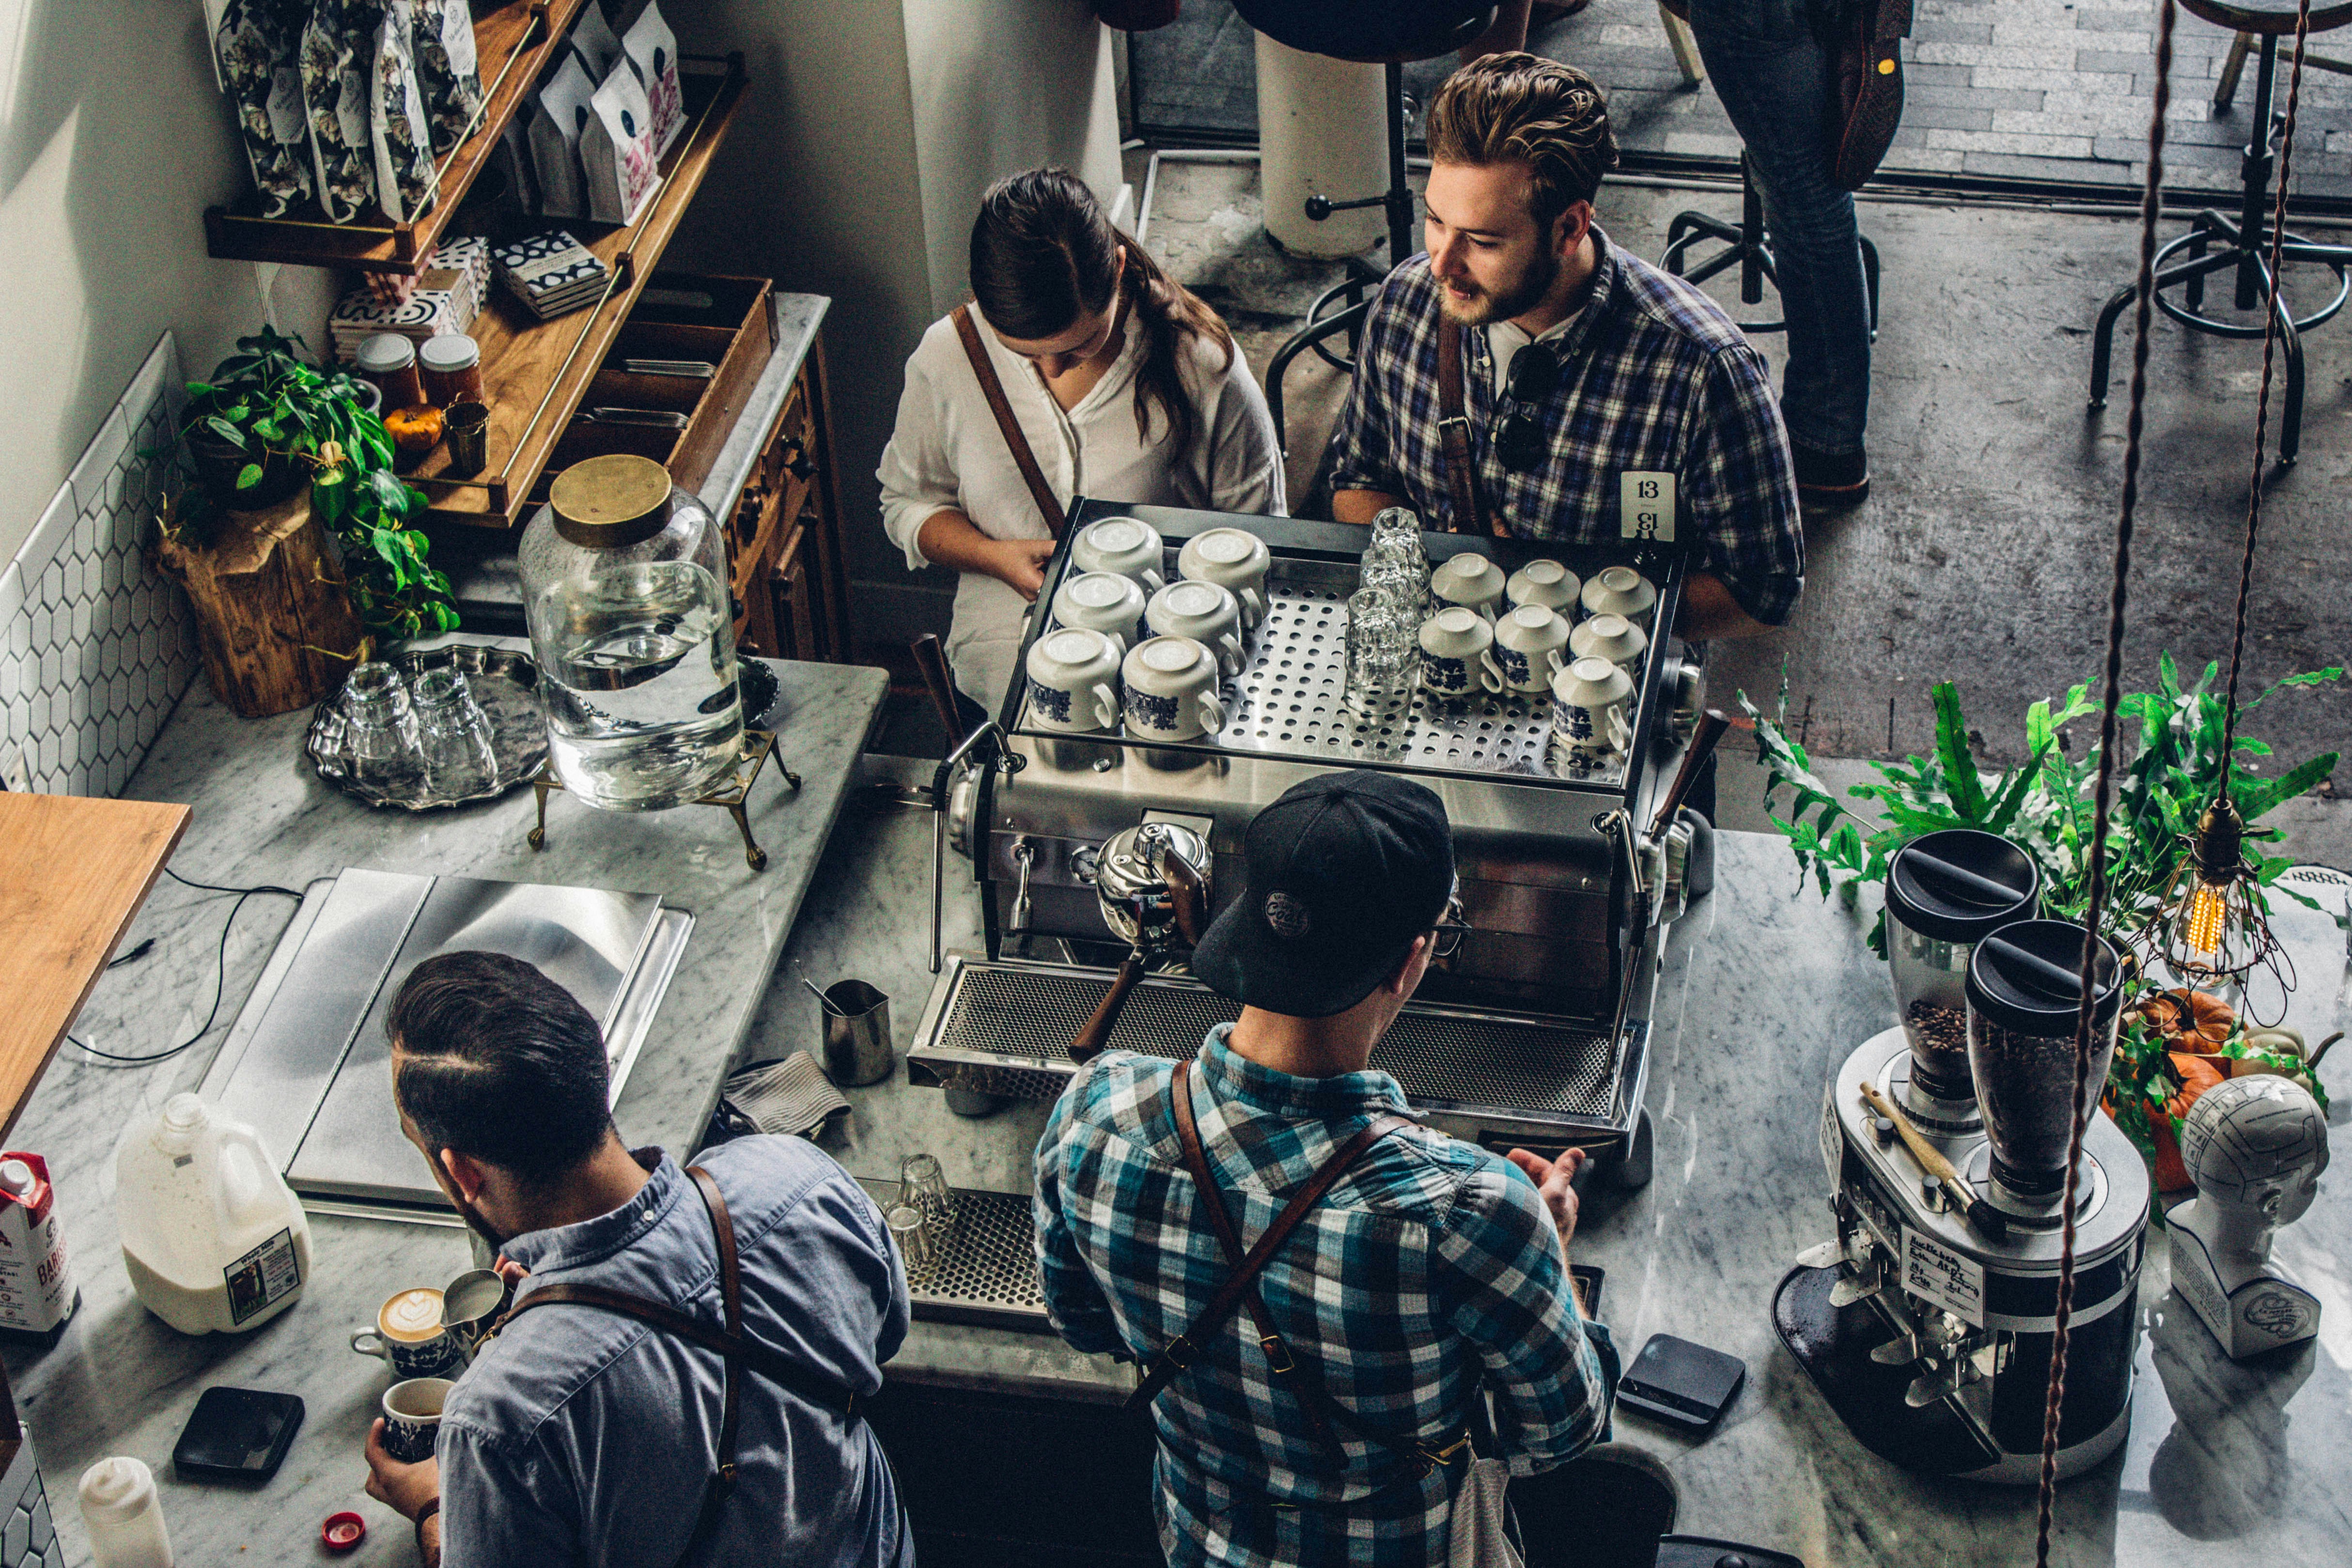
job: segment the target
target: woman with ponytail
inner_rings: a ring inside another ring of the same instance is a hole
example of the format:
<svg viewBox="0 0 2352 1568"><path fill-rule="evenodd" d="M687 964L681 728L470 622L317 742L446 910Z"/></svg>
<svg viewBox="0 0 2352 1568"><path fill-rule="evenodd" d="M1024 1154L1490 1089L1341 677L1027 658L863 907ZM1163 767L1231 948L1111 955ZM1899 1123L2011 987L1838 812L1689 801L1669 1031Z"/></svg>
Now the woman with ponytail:
<svg viewBox="0 0 2352 1568"><path fill-rule="evenodd" d="M932 325L908 361L895 430L878 469L886 528L914 569L940 562L961 573L947 650L961 695L992 716L1011 682L1028 613L1072 497L1277 516L1286 508L1281 454L1263 395L1223 321L1111 224L1086 185L1066 171L1047 167L1002 180L983 195L970 243L972 304ZM1045 490L1031 483L990 401L992 377Z"/></svg>

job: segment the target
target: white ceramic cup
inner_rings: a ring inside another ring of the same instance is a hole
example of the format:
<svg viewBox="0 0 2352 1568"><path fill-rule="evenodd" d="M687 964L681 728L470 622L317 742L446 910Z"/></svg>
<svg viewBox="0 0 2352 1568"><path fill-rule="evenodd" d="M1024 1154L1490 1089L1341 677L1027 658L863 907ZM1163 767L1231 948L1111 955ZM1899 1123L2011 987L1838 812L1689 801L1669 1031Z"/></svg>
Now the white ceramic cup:
<svg viewBox="0 0 2352 1568"><path fill-rule="evenodd" d="M1026 660L1029 718L1038 727L1066 733L1108 730L1118 726L1120 709L1118 684L1121 654L1113 638L1102 632L1085 628L1065 628L1046 633L1032 645Z"/></svg>
<svg viewBox="0 0 2352 1568"><path fill-rule="evenodd" d="M1627 751L1631 742L1631 705L1634 687L1627 673L1604 658L1588 657L1574 659L1553 678L1554 737L1574 751L1589 755Z"/></svg>
<svg viewBox="0 0 2352 1568"><path fill-rule="evenodd" d="M373 1328L353 1332L349 1340L352 1350L385 1360L398 1378L409 1379L442 1376L463 1367L467 1359L466 1346L442 1324L443 1291L434 1287L415 1287L394 1293L381 1307Z"/></svg>
<svg viewBox="0 0 2352 1568"><path fill-rule="evenodd" d="M1566 661L1566 651L1571 637L1570 624L1551 609L1539 605L1527 605L1507 612L1496 622L1494 654L1507 690L1536 695L1549 691L1552 677Z"/></svg>
<svg viewBox="0 0 2352 1568"><path fill-rule="evenodd" d="M1238 674L1244 661L1242 611L1234 593L1213 582L1184 580L1171 583L1151 596L1145 614L1150 631L1158 634L1188 637L1208 647L1215 656L1223 678Z"/></svg>
<svg viewBox="0 0 2352 1568"><path fill-rule="evenodd" d="M1145 625L1146 591L1134 580L1114 572L1086 572L1068 578L1057 591L1052 601L1053 619L1062 627L1098 631L1110 638L1122 658L1128 647L1150 634Z"/></svg>
<svg viewBox="0 0 2352 1568"><path fill-rule="evenodd" d="M1572 657L1598 657L1609 660L1638 679L1638 672L1649 648L1649 640L1643 630L1618 613L1611 612L1593 615L1575 627L1569 642Z"/></svg>
<svg viewBox="0 0 2352 1568"><path fill-rule="evenodd" d="M1120 668L1125 686L1124 711L1127 735L1145 739L1186 740L1223 729L1227 714L1216 694L1220 679L1215 656L1201 643L1182 636L1162 635L1149 639L1129 652Z"/></svg>
<svg viewBox="0 0 2352 1568"><path fill-rule="evenodd" d="M1271 554L1262 538L1234 526L1204 530L1188 540L1180 549L1177 567L1182 579L1216 584L1228 590L1239 603L1244 630L1254 630L1265 618L1267 577Z"/></svg>
<svg viewBox="0 0 2352 1568"><path fill-rule="evenodd" d="M1538 605L1554 611L1565 620L1575 620L1581 584L1576 575L1557 560L1538 559L1528 562L1506 581L1506 597L1514 607Z"/></svg>
<svg viewBox="0 0 2352 1568"><path fill-rule="evenodd" d="M1647 579L1633 569L1622 566L1606 568L1583 583L1580 599L1588 616L1610 613L1621 615L1647 632L1655 610L1656 591Z"/></svg>
<svg viewBox="0 0 2352 1568"><path fill-rule="evenodd" d="M1431 695L1444 699L1461 699L1480 689L1492 695L1504 689L1503 674L1493 653L1494 629L1481 615L1466 608L1452 606L1440 611L1423 622L1419 632L1421 685Z"/></svg>
<svg viewBox="0 0 2352 1568"><path fill-rule="evenodd" d="M1164 544L1156 529L1136 518L1117 517L1100 519L1083 529L1072 543L1071 562L1081 572L1108 571L1134 579L1148 594L1158 591L1166 582L1161 570L1164 558Z"/></svg>
<svg viewBox="0 0 2352 1568"><path fill-rule="evenodd" d="M385 1422L382 1444L393 1458L405 1463L418 1463L434 1456L439 1423L452 1380L443 1377L421 1377L395 1383L382 1397L382 1411Z"/></svg>
<svg viewBox="0 0 2352 1568"><path fill-rule="evenodd" d="M1504 574L1486 556L1465 550L1447 559L1432 571L1430 591L1439 604L1464 607L1491 621L1505 594Z"/></svg>

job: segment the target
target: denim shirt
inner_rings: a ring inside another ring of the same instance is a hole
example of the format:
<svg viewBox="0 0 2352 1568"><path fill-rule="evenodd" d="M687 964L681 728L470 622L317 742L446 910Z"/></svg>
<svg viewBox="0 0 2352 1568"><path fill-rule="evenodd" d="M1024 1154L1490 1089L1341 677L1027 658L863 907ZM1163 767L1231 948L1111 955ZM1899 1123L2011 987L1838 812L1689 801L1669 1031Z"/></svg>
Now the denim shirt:
<svg viewBox="0 0 2352 1568"><path fill-rule="evenodd" d="M500 1568L526 1563L668 1568L686 1548L715 1466L724 1385L719 1356L628 1317L571 1304L523 1313L489 1343L450 1394L437 1439L446 1568ZM907 1282L876 1207L853 1178L824 1153L799 1137L747 1136L708 1152L698 1162L718 1181L737 1233L744 1333L862 1396L874 1392L909 1326ZM749 1371L740 1381L740 1479L697 1563L792 1562L909 1568L914 1559L887 1461L867 1425L810 1405ZM611 1214L510 1239L504 1255L530 1270L518 1299L547 1282L588 1283L648 1297L723 1327L713 1224L689 1176L654 1150L649 1179L638 1196Z"/></svg>

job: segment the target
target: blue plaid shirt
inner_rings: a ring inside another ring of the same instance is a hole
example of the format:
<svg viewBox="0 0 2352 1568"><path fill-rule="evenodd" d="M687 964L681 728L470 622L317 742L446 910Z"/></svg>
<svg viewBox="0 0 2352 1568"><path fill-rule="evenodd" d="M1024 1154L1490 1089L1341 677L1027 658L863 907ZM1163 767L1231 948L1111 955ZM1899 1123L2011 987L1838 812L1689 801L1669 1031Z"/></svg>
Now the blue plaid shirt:
<svg viewBox="0 0 2352 1568"><path fill-rule="evenodd" d="M1340 1431L1340 1456L1318 1446L1294 1396L1271 1373L1245 1310L1238 1311L1156 1400L1159 1531L1170 1562L1259 1568L1343 1563L1414 1568L1444 1563L1457 1461L1416 1479L1411 1443L1459 1432L1481 1382L1494 1396L1496 1438L1515 1474L1529 1474L1568 1460L1604 1433L1618 1362L1605 1328L1579 1320L1552 1222L1532 1182L1500 1157L1429 1129L1391 1132L1363 1154L1265 1270L1258 1288L1277 1329L1347 1412L1398 1444L1375 1446ZM1111 1051L1076 1076L1055 1107L1035 1155L1036 1249L1052 1322L1072 1346L1147 1362L1197 1318L1230 1271L1179 1150L1171 1089L1175 1062ZM1377 1071L1310 1080L1269 1070L1230 1051L1223 1024L1210 1032L1192 1069L1201 1139L1247 1247L1339 1146L1376 1114L1411 1114L1395 1080Z"/></svg>
<svg viewBox="0 0 2352 1568"><path fill-rule="evenodd" d="M1789 446L1765 363L1738 328L1697 288L1617 249L1594 227L1597 264L1590 305L1556 344L1563 372L1552 392L1533 407L1544 428L1549 461L1529 473L1506 469L1495 449L1496 398L1484 330L1464 332L1465 406L1485 505L1517 538L1593 542L1618 538L1619 475L1629 470L1677 473L1697 554L1693 567L1717 576L1748 615L1769 625L1785 623L1801 594L1805 554ZM1397 495L1432 528L1473 531L1475 522L1456 519L1443 455L1437 370L1441 289L1424 254L1391 272L1370 311L1352 387L1332 435L1330 486Z"/></svg>

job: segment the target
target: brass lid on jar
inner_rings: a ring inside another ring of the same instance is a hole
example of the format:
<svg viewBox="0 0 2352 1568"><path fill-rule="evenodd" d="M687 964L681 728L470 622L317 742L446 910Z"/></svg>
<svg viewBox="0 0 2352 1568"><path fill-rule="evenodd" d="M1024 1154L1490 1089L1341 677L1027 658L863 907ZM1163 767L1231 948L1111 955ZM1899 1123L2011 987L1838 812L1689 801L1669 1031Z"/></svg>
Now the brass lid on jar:
<svg viewBox="0 0 2352 1568"><path fill-rule="evenodd" d="M640 455L614 454L585 459L567 468L554 479L550 494L559 535L576 545L597 549L625 548L657 535L668 521L667 504L671 491L670 476L661 464Z"/></svg>

